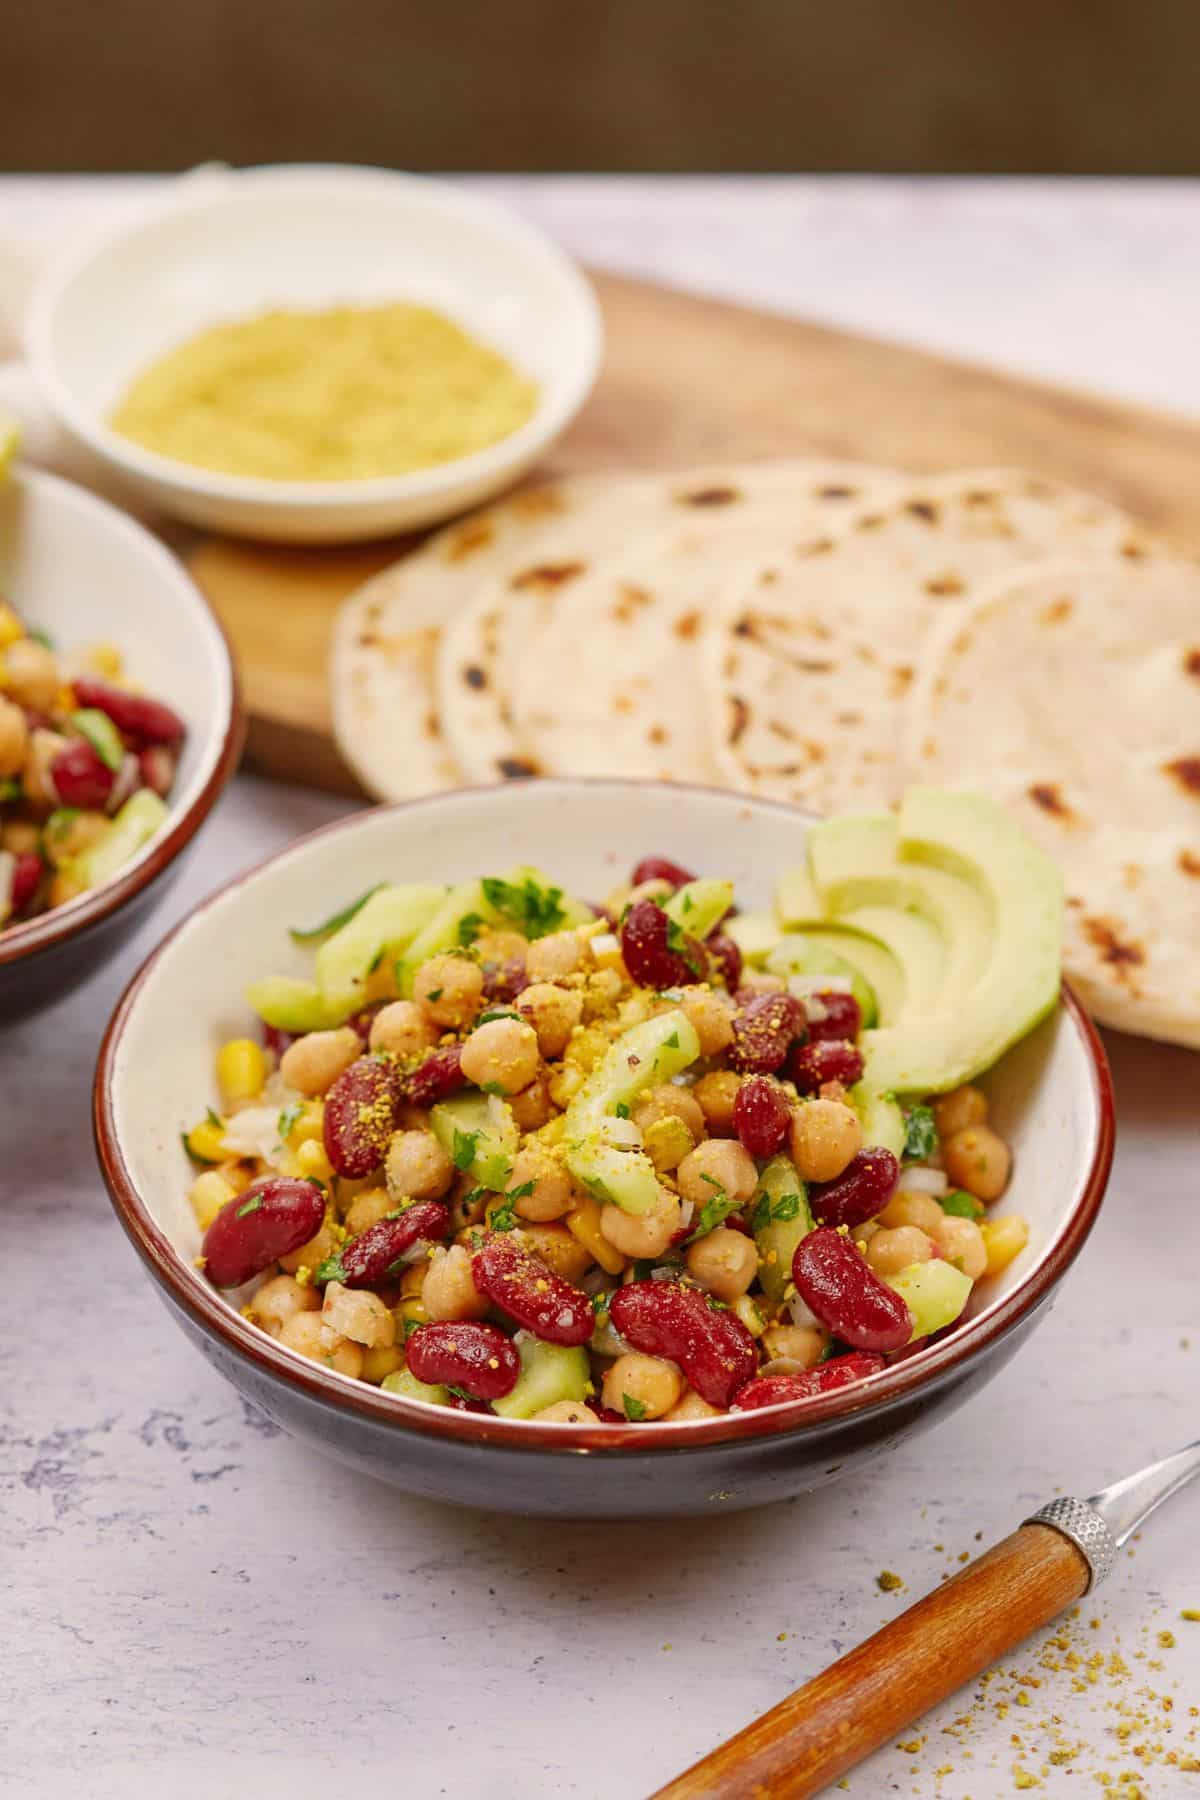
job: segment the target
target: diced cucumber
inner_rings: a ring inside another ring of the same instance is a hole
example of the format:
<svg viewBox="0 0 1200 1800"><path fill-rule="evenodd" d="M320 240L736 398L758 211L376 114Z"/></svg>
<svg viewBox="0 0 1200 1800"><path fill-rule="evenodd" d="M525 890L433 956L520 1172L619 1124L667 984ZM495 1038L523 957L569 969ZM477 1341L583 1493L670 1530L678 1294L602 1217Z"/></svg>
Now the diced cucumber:
<svg viewBox="0 0 1200 1800"><path fill-rule="evenodd" d="M878 1006L875 991L858 966L828 944L827 938L788 933L768 955L766 965L769 972L785 978L795 975L815 976L834 975L849 981L852 992L860 1007L863 1027L868 1029L878 1021Z"/></svg>
<svg viewBox="0 0 1200 1800"><path fill-rule="evenodd" d="M730 881L704 877L681 886L664 904L663 909L670 918L693 937L702 940L712 932L732 906L734 899L734 887Z"/></svg>
<svg viewBox="0 0 1200 1800"><path fill-rule="evenodd" d="M762 965L779 940L782 932L773 914L767 913L743 913L727 921L726 934L737 944L745 962L755 966Z"/></svg>
<svg viewBox="0 0 1200 1800"><path fill-rule="evenodd" d="M377 882L320 922L310 927L289 927L289 934L295 942L302 945L319 944L339 930L351 920L373 895L387 884L383 882Z"/></svg>
<svg viewBox="0 0 1200 1800"><path fill-rule="evenodd" d="M434 1106L430 1116L433 1133L457 1168L468 1173L477 1184L493 1191L502 1191L510 1175L518 1143L518 1131L510 1106L497 1096L473 1092L455 1096Z"/></svg>
<svg viewBox="0 0 1200 1800"><path fill-rule="evenodd" d="M960 1316L968 1301L973 1285L972 1280L948 1261L937 1259L912 1265L885 1279L887 1284L904 1299L913 1317L912 1342L947 1327Z"/></svg>
<svg viewBox="0 0 1200 1800"><path fill-rule="evenodd" d="M468 946L477 930L497 920L485 901L480 881L476 879L458 884L450 889L430 919L411 941L396 964L396 978L401 995L411 996L414 978L420 967L433 956Z"/></svg>
<svg viewBox="0 0 1200 1800"><path fill-rule="evenodd" d="M245 991L245 998L254 1011L269 1025L283 1031L299 1034L332 1028L342 1023L346 1013L331 1010L315 985L297 978L271 975L249 984Z"/></svg>
<svg viewBox="0 0 1200 1800"><path fill-rule="evenodd" d="M346 1017L363 1005L368 976L386 954L402 952L438 911L447 891L440 886L414 885L385 885L374 892L353 915L322 944L315 957L316 983L331 1010L341 1010Z"/></svg>
<svg viewBox="0 0 1200 1800"><path fill-rule="evenodd" d="M83 708L71 713L71 724L90 745L107 768L114 774L120 769L126 753L122 740L113 722L104 712L94 708Z"/></svg>
<svg viewBox="0 0 1200 1800"><path fill-rule="evenodd" d="M561 1345L537 1339L532 1334L521 1332L513 1340L521 1361L521 1371L515 1386L509 1393L492 1402L493 1411L501 1417L528 1419L538 1412L561 1401L581 1402L586 1398L590 1382L590 1368L586 1350L582 1347Z"/></svg>
<svg viewBox="0 0 1200 1800"><path fill-rule="evenodd" d="M113 818L104 834L69 863L68 868L71 878L84 888L93 888L111 879L155 834L167 819L167 809L162 798L144 787L131 796Z"/></svg>
<svg viewBox="0 0 1200 1800"><path fill-rule="evenodd" d="M643 1150L623 1144L616 1124L623 1123L636 1100L647 1088L670 1079L697 1059L701 1050L696 1032L683 1010L673 1010L630 1028L607 1052L568 1107L564 1128L565 1160L572 1175L597 1201L614 1203L630 1213L644 1215L654 1210L662 1191L652 1163Z"/></svg>
<svg viewBox="0 0 1200 1800"><path fill-rule="evenodd" d="M384 1391L437 1405L446 1405L450 1397L448 1387L440 1384L426 1384L417 1379L408 1368L404 1367L387 1375L380 1384Z"/></svg>
<svg viewBox="0 0 1200 1800"><path fill-rule="evenodd" d="M907 1127L903 1110L893 1097L879 1093L860 1081L850 1091L850 1098L859 1114L862 1130L864 1147L880 1147L888 1149L899 1162L903 1155L907 1136Z"/></svg>
<svg viewBox="0 0 1200 1800"><path fill-rule="evenodd" d="M773 1304L778 1306L791 1279L792 1261L796 1247L815 1227L804 1184L790 1158L781 1154L772 1158L763 1169L749 1215L759 1256L759 1277L764 1291Z"/></svg>

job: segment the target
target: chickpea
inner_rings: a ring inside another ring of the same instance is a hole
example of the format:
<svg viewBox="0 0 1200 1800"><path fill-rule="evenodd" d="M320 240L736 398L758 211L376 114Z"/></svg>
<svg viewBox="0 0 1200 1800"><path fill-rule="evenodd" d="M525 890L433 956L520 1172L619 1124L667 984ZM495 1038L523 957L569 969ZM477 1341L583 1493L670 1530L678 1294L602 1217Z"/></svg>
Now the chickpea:
<svg viewBox="0 0 1200 1800"><path fill-rule="evenodd" d="M985 1124L988 1112L988 1101L979 1089L967 1083L937 1099L933 1104L934 1117L939 1137L944 1140L970 1127Z"/></svg>
<svg viewBox="0 0 1200 1800"><path fill-rule="evenodd" d="M862 1146L862 1124L855 1110L837 1101L820 1098L804 1102L794 1113L790 1130L791 1151L798 1171L804 1181L826 1182L841 1174Z"/></svg>
<svg viewBox="0 0 1200 1800"><path fill-rule="evenodd" d="M880 1224L886 1228L914 1227L931 1236L944 1216L942 1209L935 1199L921 1191L900 1187L893 1194L879 1216Z"/></svg>
<svg viewBox="0 0 1200 1800"><path fill-rule="evenodd" d="M739 1207L752 1197L758 1184L758 1172L754 1159L737 1140L710 1139L699 1145L680 1163L676 1175L680 1193L699 1209L717 1193L722 1192Z"/></svg>
<svg viewBox="0 0 1200 1800"><path fill-rule="evenodd" d="M937 1229L933 1233L933 1238L944 1258L972 1280L977 1280L985 1273L988 1263L987 1245L979 1226L974 1220L944 1214Z"/></svg>
<svg viewBox="0 0 1200 1800"><path fill-rule="evenodd" d="M416 1058L436 1043L438 1034L431 1024L425 1011L413 1001L399 1000L386 1005L373 1019L370 1032L371 1051L386 1052L403 1059Z"/></svg>
<svg viewBox="0 0 1200 1800"><path fill-rule="evenodd" d="M464 1173L456 1182L454 1191L448 1198L453 1233L459 1233L481 1223L484 1217L488 1200L486 1192L479 1187L468 1173Z"/></svg>
<svg viewBox="0 0 1200 1800"><path fill-rule="evenodd" d="M395 1206L390 1195L383 1189L376 1187L361 1191L351 1202L344 1216L344 1224L350 1237L358 1236L387 1215Z"/></svg>
<svg viewBox="0 0 1200 1800"><path fill-rule="evenodd" d="M56 868L60 868L107 833L109 821L103 813L96 811L80 811L66 818L61 825L56 820L54 831L45 833L45 856Z"/></svg>
<svg viewBox="0 0 1200 1800"><path fill-rule="evenodd" d="M520 1218L535 1222L547 1222L561 1218L570 1210L576 1198L571 1180L563 1164L547 1146L531 1143L518 1152L514 1160L509 1187L517 1190L533 1182L533 1193L522 1195L515 1203L515 1210Z"/></svg>
<svg viewBox="0 0 1200 1800"><path fill-rule="evenodd" d="M945 1141L942 1146L942 1160L947 1176L953 1184L966 1190L989 1205L1003 1194L1011 1171L1011 1152L1002 1139L986 1125L968 1127Z"/></svg>
<svg viewBox="0 0 1200 1800"><path fill-rule="evenodd" d="M489 927L482 930L474 940L472 947L482 964L502 964L518 960L523 965L529 946L529 941L522 932L503 927Z"/></svg>
<svg viewBox="0 0 1200 1800"><path fill-rule="evenodd" d="M644 1133L654 1124L665 1118L675 1118L684 1122L696 1143L705 1137L705 1116L698 1101L689 1089L672 1083L664 1083L649 1090L639 1102L632 1115L634 1122Z"/></svg>
<svg viewBox="0 0 1200 1800"><path fill-rule="evenodd" d="M277 1336L285 1323L297 1314L317 1311L321 1303L320 1294L310 1285L300 1285L291 1275L283 1274L269 1279L256 1291L252 1303L253 1316L258 1324L273 1336Z"/></svg>
<svg viewBox="0 0 1200 1800"><path fill-rule="evenodd" d="M532 1420L543 1422L574 1424L595 1424L600 1423L597 1414L584 1404L575 1401L561 1400L531 1415Z"/></svg>
<svg viewBox="0 0 1200 1800"><path fill-rule="evenodd" d="M403 1366L404 1362L403 1348L398 1344L394 1343L389 1346L368 1347L364 1352L361 1378L366 1381L378 1385L390 1374Z"/></svg>
<svg viewBox="0 0 1200 1800"><path fill-rule="evenodd" d="M537 1034L531 1025L509 1018L500 1018L475 1028L462 1044L461 1070L468 1080L487 1091L498 1091L505 1095L517 1094L535 1079L539 1069L539 1047Z"/></svg>
<svg viewBox="0 0 1200 1800"><path fill-rule="evenodd" d="M23 637L12 643L5 652L6 685L10 696L18 705L46 713L53 711L60 687L60 679L55 654L33 638Z"/></svg>
<svg viewBox="0 0 1200 1800"><path fill-rule="evenodd" d="M714 1406L702 1399L700 1395L690 1388L685 1390L681 1398L663 1417L666 1422L676 1422L721 1416L722 1409Z"/></svg>
<svg viewBox="0 0 1200 1800"><path fill-rule="evenodd" d="M401 1298L421 1298L425 1281L430 1265L430 1256L425 1256L416 1262L406 1266L400 1280Z"/></svg>
<svg viewBox="0 0 1200 1800"><path fill-rule="evenodd" d="M508 1102L519 1132L535 1132L550 1121L554 1111L547 1077L544 1072L540 1072L529 1086L516 1094L509 1096Z"/></svg>
<svg viewBox="0 0 1200 1800"><path fill-rule="evenodd" d="M720 1300L730 1302L747 1292L758 1274L758 1254L753 1240L737 1230L719 1226L689 1247L686 1258L687 1271L699 1285Z"/></svg>
<svg viewBox="0 0 1200 1800"><path fill-rule="evenodd" d="M22 819L11 819L0 825L0 847L16 856L38 850L40 834L38 826L31 821Z"/></svg>
<svg viewBox="0 0 1200 1800"><path fill-rule="evenodd" d="M518 996L517 1009L535 1031L540 1052L545 1057L559 1056L565 1050L573 1030L581 1022L584 1000L583 993L577 989L568 989L549 983L537 983L529 986Z"/></svg>
<svg viewBox="0 0 1200 1800"><path fill-rule="evenodd" d="M396 1334L395 1318L379 1296L371 1291L350 1289L335 1281L329 1283L325 1290L322 1311L322 1320L337 1335L370 1348L389 1348L394 1345Z"/></svg>
<svg viewBox="0 0 1200 1800"><path fill-rule="evenodd" d="M812 1367L820 1362L829 1344L829 1334L817 1325L773 1325L764 1332L761 1342L767 1360L788 1360L797 1364L800 1369Z"/></svg>
<svg viewBox="0 0 1200 1800"><path fill-rule="evenodd" d="M595 1260L586 1246L579 1242L567 1228L557 1223L535 1223L524 1227L523 1234L528 1248L554 1272L569 1282L579 1282Z"/></svg>
<svg viewBox="0 0 1200 1800"><path fill-rule="evenodd" d="M701 1055L706 1057L718 1055L729 1046L733 1037L733 1007L707 984L685 988L680 1004L699 1037Z"/></svg>
<svg viewBox="0 0 1200 1800"><path fill-rule="evenodd" d="M617 1358L603 1376L602 1397L605 1405L629 1418L658 1419L672 1409L681 1397L684 1385L681 1373L676 1364L665 1359L630 1351Z"/></svg>
<svg viewBox="0 0 1200 1800"><path fill-rule="evenodd" d="M733 1133L733 1107L742 1078L732 1070L717 1070L702 1076L691 1089L703 1112L709 1133L716 1137L731 1137Z"/></svg>
<svg viewBox="0 0 1200 1800"><path fill-rule="evenodd" d="M318 1232L308 1242L279 1259L281 1268L294 1275L302 1266L313 1271L327 1258L335 1254L340 1247L340 1238L327 1216Z"/></svg>
<svg viewBox="0 0 1200 1800"><path fill-rule="evenodd" d="M629 1214L614 1204L603 1204L600 1215L600 1228L604 1237L621 1255L632 1258L656 1257L666 1250L682 1223L682 1208L676 1196L663 1188L654 1211L644 1215Z"/></svg>
<svg viewBox="0 0 1200 1800"><path fill-rule="evenodd" d="M338 1372L357 1378L362 1374L364 1355L361 1345L340 1337L329 1329L317 1312L296 1313L284 1323L278 1334L278 1342L307 1358L322 1363Z"/></svg>
<svg viewBox="0 0 1200 1800"><path fill-rule="evenodd" d="M741 978L741 987L753 994L761 994L782 992L786 990L786 981L780 977L757 969L744 969Z"/></svg>
<svg viewBox="0 0 1200 1800"><path fill-rule="evenodd" d="M478 1011L483 997L483 974L478 964L465 956L447 953L434 956L417 971L414 982L414 999L434 1023L444 1028L462 1028L470 1022Z"/></svg>
<svg viewBox="0 0 1200 1800"><path fill-rule="evenodd" d="M454 1245L443 1252L435 1252L431 1257L420 1295L430 1320L455 1320L481 1317L488 1311L489 1301L475 1287L471 1271L471 1256L462 1245Z"/></svg>
<svg viewBox="0 0 1200 1800"><path fill-rule="evenodd" d="M0 778L10 778L19 774L24 766L28 748L29 733L22 708L6 698L0 697Z"/></svg>
<svg viewBox="0 0 1200 1800"><path fill-rule="evenodd" d="M455 1165L430 1130L397 1131L390 1140L385 1161L385 1175L388 1192L394 1201L399 1199L424 1200L439 1198L449 1190L455 1178Z"/></svg>
<svg viewBox="0 0 1200 1800"><path fill-rule="evenodd" d="M869 1239L865 1253L868 1265L880 1276L893 1275L914 1264L928 1261L933 1253L933 1241L925 1231L911 1225L881 1229Z"/></svg>
<svg viewBox="0 0 1200 1800"><path fill-rule="evenodd" d="M357 1032L348 1026L341 1029L312 1032L300 1037L283 1052L279 1073L286 1085L309 1097L324 1095L337 1079L362 1054L363 1044Z"/></svg>
<svg viewBox="0 0 1200 1800"><path fill-rule="evenodd" d="M26 798L34 805L45 807L57 805L57 795L50 774L50 767L60 750L69 742L63 734L37 726L30 735L22 775L22 784Z"/></svg>
<svg viewBox="0 0 1200 1800"><path fill-rule="evenodd" d="M528 947L525 958L525 965L531 984L551 982L576 973L582 968L585 960L585 941L576 930L565 930L535 940Z"/></svg>

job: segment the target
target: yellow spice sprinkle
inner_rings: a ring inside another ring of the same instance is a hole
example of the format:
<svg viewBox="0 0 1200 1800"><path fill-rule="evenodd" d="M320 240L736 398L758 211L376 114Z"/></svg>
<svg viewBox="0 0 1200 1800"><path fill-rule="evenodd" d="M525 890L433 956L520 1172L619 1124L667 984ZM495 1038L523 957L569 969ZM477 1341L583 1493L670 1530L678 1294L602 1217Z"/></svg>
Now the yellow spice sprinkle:
<svg viewBox="0 0 1200 1800"><path fill-rule="evenodd" d="M902 1579L897 1573L884 1569L876 1577L878 1587L885 1592L892 1592L902 1588L904 1584Z"/></svg>

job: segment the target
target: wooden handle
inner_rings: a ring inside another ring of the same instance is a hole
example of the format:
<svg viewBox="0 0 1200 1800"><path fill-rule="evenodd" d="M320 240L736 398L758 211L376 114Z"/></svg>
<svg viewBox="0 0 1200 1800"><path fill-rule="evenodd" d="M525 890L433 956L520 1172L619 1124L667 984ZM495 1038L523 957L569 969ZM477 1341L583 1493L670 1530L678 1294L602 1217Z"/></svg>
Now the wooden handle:
<svg viewBox="0 0 1200 1800"><path fill-rule="evenodd" d="M1049 1527L1026 1524L718 1749L655 1793L651 1800L804 1800L851 1768L1083 1595L1091 1577L1085 1558L1072 1542Z"/></svg>

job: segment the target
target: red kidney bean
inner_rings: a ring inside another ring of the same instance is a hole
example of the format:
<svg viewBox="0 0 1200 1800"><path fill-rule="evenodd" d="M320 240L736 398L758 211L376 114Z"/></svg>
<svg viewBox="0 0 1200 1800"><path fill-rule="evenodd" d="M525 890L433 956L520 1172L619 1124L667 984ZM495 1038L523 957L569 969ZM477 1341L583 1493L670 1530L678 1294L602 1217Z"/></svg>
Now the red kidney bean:
<svg viewBox="0 0 1200 1800"><path fill-rule="evenodd" d="M477 1289L514 1320L542 1340L574 1347L586 1343L592 1335L596 1321L590 1297L554 1272L537 1257L505 1239L493 1238L472 1256L472 1278Z"/></svg>
<svg viewBox="0 0 1200 1800"><path fill-rule="evenodd" d="M36 852L30 851L16 855L11 881L9 901L13 915L20 916L33 901L43 874L44 866L41 858Z"/></svg>
<svg viewBox="0 0 1200 1800"><path fill-rule="evenodd" d="M744 1324L732 1312L718 1307L701 1290L674 1283L650 1280L631 1283L615 1291L609 1308L612 1325L635 1350L673 1360L682 1368L690 1385L711 1405L728 1406L735 1393L754 1375L758 1360L754 1339Z"/></svg>
<svg viewBox="0 0 1200 1800"><path fill-rule="evenodd" d="M273 1052L278 1061L289 1047L303 1034L294 1033L263 1023L262 1036L264 1047Z"/></svg>
<svg viewBox="0 0 1200 1800"><path fill-rule="evenodd" d="M259 1178L222 1208L205 1232L202 1247L208 1277L219 1288L237 1287L310 1240L320 1228L325 1214L325 1196L312 1182L277 1176Z"/></svg>
<svg viewBox="0 0 1200 1800"><path fill-rule="evenodd" d="M139 747L155 744L178 745L185 736L185 726L177 714L162 702L112 686L94 677L81 676L73 679L72 684L79 708L96 708L106 713L116 727Z"/></svg>
<svg viewBox="0 0 1200 1800"><path fill-rule="evenodd" d="M135 755L127 752L122 759L121 765L116 772L106 805L107 812L112 815L119 811L124 803L142 784L139 760Z"/></svg>
<svg viewBox="0 0 1200 1800"><path fill-rule="evenodd" d="M384 1000L371 1003L349 1017L345 1022L349 1027L355 1030L364 1044L369 1043L370 1031L375 1015L383 1008Z"/></svg>
<svg viewBox="0 0 1200 1800"><path fill-rule="evenodd" d="M696 940L671 921L661 907L649 900L635 902L626 912L620 928L622 955L630 975L636 984L659 989L692 984L704 978L707 966L702 948Z"/></svg>
<svg viewBox="0 0 1200 1800"><path fill-rule="evenodd" d="M441 1321L421 1325L409 1338L405 1352L407 1365L417 1379L430 1385L445 1385L462 1389L471 1399L487 1401L507 1395L515 1386L520 1373L520 1357L507 1336L495 1325L465 1321Z"/></svg>
<svg viewBox="0 0 1200 1800"><path fill-rule="evenodd" d="M404 1084L404 1098L415 1107L427 1108L462 1089L468 1083L461 1070L461 1045L456 1043L432 1051L417 1068L408 1075Z"/></svg>
<svg viewBox="0 0 1200 1800"><path fill-rule="evenodd" d="M681 866L665 858L649 856L640 860L632 872L631 881L635 887L652 880L658 880L670 883L673 889L677 889L696 879L693 874Z"/></svg>
<svg viewBox="0 0 1200 1800"><path fill-rule="evenodd" d="M600 1423L618 1425L624 1425L629 1422L623 1414L594 1401L588 1401L588 1405L596 1414Z"/></svg>
<svg viewBox="0 0 1200 1800"><path fill-rule="evenodd" d="M369 1175L382 1161L395 1126L401 1083L392 1063L380 1057L362 1056L336 1079L326 1095L324 1114L324 1147L336 1173L354 1179Z"/></svg>
<svg viewBox="0 0 1200 1800"><path fill-rule="evenodd" d="M866 1353L850 1353L806 1370L765 1376L750 1381L735 1397L735 1408L741 1410L755 1409L798 1400L839 1389L857 1382L887 1367L884 1357Z"/></svg>
<svg viewBox="0 0 1200 1800"><path fill-rule="evenodd" d="M142 749L138 757L138 767L142 783L164 799L169 793L174 781L177 765L177 756L173 750L162 744L151 744Z"/></svg>
<svg viewBox="0 0 1200 1800"><path fill-rule="evenodd" d="M783 993L765 993L751 997L733 1019L733 1041L728 1052L728 1065L739 1072L765 1074L774 1073L783 1066L795 1039L804 1033L806 1020L802 1003L793 996Z"/></svg>
<svg viewBox="0 0 1200 1800"><path fill-rule="evenodd" d="M750 1075L742 1082L735 1097L732 1114L734 1132L746 1150L757 1159L764 1160L776 1154L783 1146L791 1124L792 1110L781 1088L766 1076Z"/></svg>
<svg viewBox="0 0 1200 1800"><path fill-rule="evenodd" d="M114 775L89 742L81 738L68 740L50 762L49 776L61 805L99 811L106 805L114 784Z"/></svg>
<svg viewBox="0 0 1200 1800"><path fill-rule="evenodd" d="M500 963L490 962L483 965L483 997L490 1002L513 1001L530 983L523 962L517 957Z"/></svg>
<svg viewBox="0 0 1200 1800"><path fill-rule="evenodd" d="M378 1289L399 1275L405 1267L405 1254L421 1241L440 1241L449 1234L451 1223L448 1207L437 1201L422 1201L408 1207L396 1217L385 1217L346 1243L338 1253L321 1264L315 1275L320 1282L337 1281L350 1288Z"/></svg>
<svg viewBox="0 0 1200 1800"><path fill-rule="evenodd" d="M873 1272L849 1239L831 1226L820 1227L801 1240L793 1255L792 1274L798 1293L823 1325L853 1348L878 1352L898 1349L910 1340L914 1323L906 1302Z"/></svg>
<svg viewBox="0 0 1200 1800"><path fill-rule="evenodd" d="M899 1178L899 1165L894 1155L884 1147L874 1147L857 1152L839 1176L826 1183L809 1185L809 1196L814 1214L821 1224L853 1228L876 1216L887 1204Z"/></svg>
<svg viewBox="0 0 1200 1800"><path fill-rule="evenodd" d="M730 994L737 992L742 973L742 957L739 947L732 938L719 932L705 940L705 947L710 959L710 975L722 981Z"/></svg>
<svg viewBox="0 0 1200 1800"><path fill-rule="evenodd" d="M858 1037L862 1022L861 1008L853 994L837 990L821 991L812 997L819 1003L819 1007L808 1007L810 1041L843 1040L852 1042ZM824 1017L814 1017L817 1011L823 1011Z"/></svg>
<svg viewBox="0 0 1200 1800"><path fill-rule="evenodd" d="M837 1080L847 1087L854 1085L862 1076L864 1065L863 1055L853 1044L837 1041L820 1040L796 1046L788 1059L787 1074L802 1095L816 1094L824 1083Z"/></svg>
<svg viewBox="0 0 1200 1800"><path fill-rule="evenodd" d="M477 1414L494 1415L494 1410L488 1401L470 1398L466 1396L457 1394L451 1394L444 1403L446 1408Z"/></svg>

